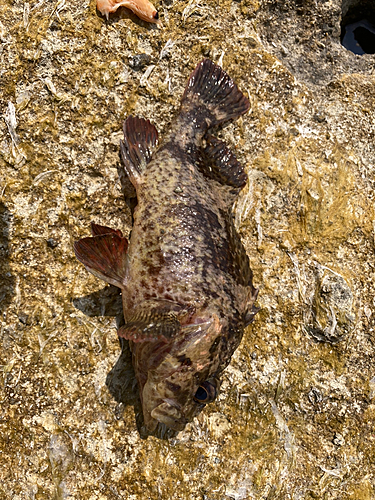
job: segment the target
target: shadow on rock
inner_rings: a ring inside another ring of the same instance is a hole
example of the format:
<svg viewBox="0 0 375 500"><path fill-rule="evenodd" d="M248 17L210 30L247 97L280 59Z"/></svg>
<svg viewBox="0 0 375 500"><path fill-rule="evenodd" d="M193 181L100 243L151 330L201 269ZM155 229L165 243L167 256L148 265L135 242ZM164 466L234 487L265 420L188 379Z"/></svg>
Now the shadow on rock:
<svg viewBox="0 0 375 500"><path fill-rule="evenodd" d="M142 439L145 439L151 435L164 439L168 439L177 433L169 429L164 425L160 424L152 433L145 428L138 387L132 363L132 354L130 349L129 342L124 339L120 338L119 341L121 349L121 353L116 363L106 377L106 384L109 391L118 404L117 411L117 418L121 418L123 410L126 406L133 406L135 414L137 428ZM91 317L100 316L111 316L116 318L117 329L124 324L121 292L119 288L109 285L102 289L86 296L73 299L73 305L87 316Z"/></svg>
<svg viewBox="0 0 375 500"><path fill-rule="evenodd" d="M121 354L113 368L109 372L106 379L106 384L110 393L119 404L123 407L130 405L134 406L134 409L136 416L141 412L141 407L136 379L132 363L132 354L129 346L129 342L120 338Z"/></svg>
<svg viewBox="0 0 375 500"><path fill-rule="evenodd" d="M0 312L4 311L9 304L14 292L14 278L11 273L9 265L9 228L11 217L11 215L4 204L0 202L0 274L1 278L0 283Z"/></svg>
<svg viewBox="0 0 375 500"><path fill-rule="evenodd" d="M123 317L122 308L122 298L120 289L114 286L110 285L96 292L94 292L86 296L73 299L73 304L75 308L80 310L87 316L91 317L98 316L108 316L115 317L118 324L120 323Z"/></svg>
<svg viewBox="0 0 375 500"><path fill-rule="evenodd" d="M106 382L109 391L116 401L123 407L130 405L134 406L134 409L137 415L140 409L139 397L135 375L132 363L132 356L129 345L129 342L123 339L119 339L121 349L121 353L115 365L107 375ZM114 286L110 285L98 291L85 296L73 299L73 305L87 316L92 317L98 316L115 317L117 328L124 324L122 305L122 298L120 289Z"/></svg>
<svg viewBox="0 0 375 500"><path fill-rule="evenodd" d="M131 405L134 407L137 428L141 438L146 440L150 435L163 439L168 439L178 434L161 423L153 432L148 431L144 424L142 409L138 387L132 363L132 354L129 346L129 342L121 338L119 338L122 351L120 356L115 365L108 374L106 380L106 384L110 393L119 404L119 411L125 407Z"/></svg>

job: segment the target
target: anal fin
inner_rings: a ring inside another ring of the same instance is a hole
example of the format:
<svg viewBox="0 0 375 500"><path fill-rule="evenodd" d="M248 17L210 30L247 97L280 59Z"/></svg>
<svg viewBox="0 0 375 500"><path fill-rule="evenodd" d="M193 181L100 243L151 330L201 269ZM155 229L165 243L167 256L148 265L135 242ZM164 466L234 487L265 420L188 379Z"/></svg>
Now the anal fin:
<svg viewBox="0 0 375 500"><path fill-rule="evenodd" d="M124 168L122 174L120 170L120 179L124 193L125 198L131 198L129 183L127 179L131 179L130 180L135 189L141 174L145 169L151 158L152 154L158 143L158 133L155 127L147 120L137 117L129 116L124 122L123 126L124 138L120 143L121 156Z"/></svg>
<svg viewBox="0 0 375 500"><path fill-rule="evenodd" d="M92 232L95 236L83 238L74 243L74 250L77 258L86 268L90 272L101 279L115 286L121 288L125 279L127 262L126 252L128 245L127 239L123 237L120 231L94 224L92 224Z"/></svg>

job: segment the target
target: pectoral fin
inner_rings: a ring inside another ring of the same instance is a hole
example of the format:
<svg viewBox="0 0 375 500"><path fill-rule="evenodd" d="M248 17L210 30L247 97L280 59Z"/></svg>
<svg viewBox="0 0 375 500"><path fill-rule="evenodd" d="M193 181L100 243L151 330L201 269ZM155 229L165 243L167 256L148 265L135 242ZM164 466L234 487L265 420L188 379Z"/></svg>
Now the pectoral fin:
<svg viewBox="0 0 375 500"><path fill-rule="evenodd" d="M174 311L159 311L156 309L147 310L147 308L142 309L138 309L131 317L127 323L118 330L118 336L134 342L142 342L152 340L159 340L167 342L181 330L181 325Z"/></svg>
<svg viewBox="0 0 375 500"><path fill-rule="evenodd" d="M102 226L92 224L92 231L95 236L81 239L74 243L74 248L77 259L82 262L88 271L103 280L113 285L121 288L125 278L127 261L126 254L128 243L126 238L120 236L121 232ZM111 231L103 234L104 229Z"/></svg>
<svg viewBox="0 0 375 500"><path fill-rule="evenodd" d="M245 327L252 323L254 321L255 315L262 309L259 307L257 307L253 305L246 313L245 318Z"/></svg>

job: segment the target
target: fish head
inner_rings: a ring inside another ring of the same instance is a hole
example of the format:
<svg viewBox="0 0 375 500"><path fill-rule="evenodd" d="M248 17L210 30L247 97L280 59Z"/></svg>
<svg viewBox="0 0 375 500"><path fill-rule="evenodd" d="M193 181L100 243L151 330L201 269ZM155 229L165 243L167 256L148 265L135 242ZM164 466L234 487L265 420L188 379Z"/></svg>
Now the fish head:
<svg viewBox="0 0 375 500"><path fill-rule="evenodd" d="M169 345L159 343L153 345L137 344L135 352L135 364L136 372L141 371L143 366L143 374L137 373L140 384L141 398L144 418L147 428L152 432L160 422L173 430L182 430L185 426L203 406L216 398L220 383L216 377L220 367L220 357L218 351L222 338L222 325L215 314L210 320L184 326L179 336L171 341ZM148 373L144 372L145 366Z"/></svg>

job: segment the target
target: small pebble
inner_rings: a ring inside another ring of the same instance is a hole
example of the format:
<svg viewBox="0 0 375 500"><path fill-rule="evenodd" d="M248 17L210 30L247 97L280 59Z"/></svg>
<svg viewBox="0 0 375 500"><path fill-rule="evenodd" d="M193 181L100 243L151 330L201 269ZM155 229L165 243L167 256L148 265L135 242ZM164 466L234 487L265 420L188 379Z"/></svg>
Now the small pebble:
<svg viewBox="0 0 375 500"><path fill-rule="evenodd" d="M21 312L18 316L19 321L23 324L26 325L28 324L29 316L26 314L22 313Z"/></svg>
<svg viewBox="0 0 375 500"><path fill-rule="evenodd" d="M150 64L151 60L151 56L147 54L143 53L142 54L138 54L133 56L129 58L129 66L135 71L140 71Z"/></svg>
<svg viewBox="0 0 375 500"><path fill-rule="evenodd" d="M335 445L340 446L344 445L345 443L344 437L340 434L339 433L335 433L334 437L333 442Z"/></svg>
<svg viewBox="0 0 375 500"><path fill-rule="evenodd" d="M53 249L57 247L58 246L58 242L54 239L53 238L49 238L47 241L47 245L48 247Z"/></svg>
<svg viewBox="0 0 375 500"><path fill-rule="evenodd" d="M327 120L326 119L325 115L320 111L319 111L314 115L313 119L319 123L322 123Z"/></svg>

